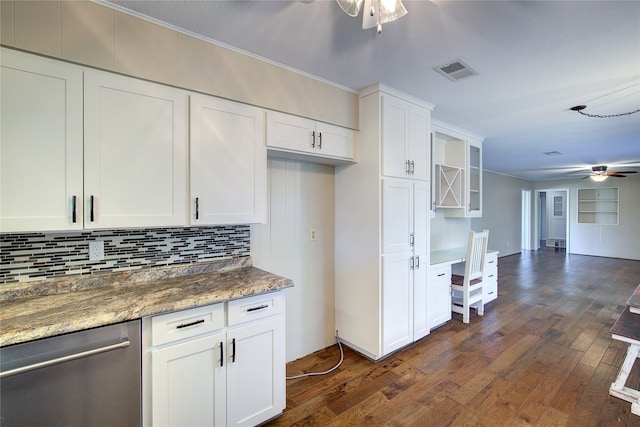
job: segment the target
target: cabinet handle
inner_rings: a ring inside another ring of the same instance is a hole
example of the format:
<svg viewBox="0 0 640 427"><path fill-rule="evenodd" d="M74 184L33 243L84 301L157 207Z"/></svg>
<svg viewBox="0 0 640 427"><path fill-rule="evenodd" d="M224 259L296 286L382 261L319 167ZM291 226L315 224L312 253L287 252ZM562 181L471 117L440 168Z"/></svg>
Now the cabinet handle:
<svg viewBox="0 0 640 427"><path fill-rule="evenodd" d="M245 311L247 312L251 312L264 309L269 307L269 305L268 304L264 304L259 306L249 308Z"/></svg>
<svg viewBox="0 0 640 427"><path fill-rule="evenodd" d="M419 269L420 268L420 264L419 255L415 257L416 259L416 269Z"/></svg>
<svg viewBox="0 0 640 427"><path fill-rule="evenodd" d="M223 346L224 348L224 344L221 340L220 345L220 367L223 367L224 365L224 353Z"/></svg>
<svg viewBox="0 0 640 427"><path fill-rule="evenodd" d="M315 148L315 140L316 136L315 135L315 131L312 131L312 148Z"/></svg>
<svg viewBox="0 0 640 427"><path fill-rule="evenodd" d="M195 199L195 219L198 220L199 218L199 199L197 196Z"/></svg>
<svg viewBox="0 0 640 427"><path fill-rule="evenodd" d="M75 223L77 222L77 197L78 196L74 195L72 197L72 222Z"/></svg>
<svg viewBox="0 0 640 427"><path fill-rule="evenodd" d="M414 270L414 259L412 256L410 259L410 270Z"/></svg>
<svg viewBox="0 0 640 427"><path fill-rule="evenodd" d="M414 243L415 237L414 233L410 233L410 246L413 247L414 247Z"/></svg>
<svg viewBox="0 0 640 427"><path fill-rule="evenodd" d="M411 161L410 162L410 174L413 175L414 175L415 165L413 160Z"/></svg>
<svg viewBox="0 0 640 427"><path fill-rule="evenodd" d="M176 326L176 329L180 329L189 327L204 323L205 321L204 319L200 319L195 321L183 324Z"/></svg>
<svg viewBox="0 0 640 427"><path fill-rule="evenodd" d="M83 358L98 354L120 349L124 349L130 346L130 341L126 337L123 341L102 347L92 349L53 359L51 359L33 364L5 371L0 373L0 378L3 378L23 373L28 372L58 364Z"/></svg>
<svg viewBox="0 0 640 427"><path fill-rule="evenodd" d="M442 274L438 274L437 277L441 277L445 275L445 273L440 273Z"/></svg>
<svg viewBox="0 0 640 427"><path fill-rule="evenodd" d="M318 149L322 149L322 134L323 133L319 132L319 138Z"/></svg>
<svg viewBox="0 0 640 427"><path fill-rule="evenodd" d="M94 197L92 194L90 197L90 221L93 222L94 222L95 215L94 214Z"/></svg>
<svg viewBox="0 0 640 427"><path fill-rule="evenodd" d="M234 337L232 340L232 345L231 362L234 363L235 363L236 351L236 341Z"/></svg>
<svg viewBox="0 0 640 427"><path fill-rule="evenodd" d="M410 161L408 160L406 160L405 171L406 174L409 174L410 172Z"/></svg>

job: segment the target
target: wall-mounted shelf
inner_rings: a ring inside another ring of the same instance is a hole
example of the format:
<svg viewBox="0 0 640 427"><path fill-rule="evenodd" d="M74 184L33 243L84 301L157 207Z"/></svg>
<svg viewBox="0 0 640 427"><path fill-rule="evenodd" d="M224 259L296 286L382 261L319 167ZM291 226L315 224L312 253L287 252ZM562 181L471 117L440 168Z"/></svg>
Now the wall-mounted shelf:
<svg viewBox="0 0 640 427"><path fill-rule="evenodd" d="M436 194L437 198L436 203L436 208L459 208L464 207L463 191L464 175L464 169L459 167L440 164L436 164L436 173L437 189Z"/></svg>
<svg viewBox="0 0 640 427"><path fill-rule="evenodd" d="M593 189L578 189L578 223L608 225L617 225L619 220L619 211L618 188L597 188Z"/></svg>
<svg viewBox="0 0 640 427"><path fill-rule="evenodd" d="M433 168L433 200L435 208L445 208L444 217L482 217L482 143L480 139L471 136L462 131L441 123L433 126L432 150Z"/></svg>

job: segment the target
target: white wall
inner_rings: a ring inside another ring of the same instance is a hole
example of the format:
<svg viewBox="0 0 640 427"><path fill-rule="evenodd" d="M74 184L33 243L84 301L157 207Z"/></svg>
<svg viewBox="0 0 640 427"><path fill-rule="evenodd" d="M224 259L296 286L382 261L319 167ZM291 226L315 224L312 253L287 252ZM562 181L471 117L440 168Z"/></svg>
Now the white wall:
<svg viewBox="0 0 640 427"><path fill-rule="evenodd" d="M431 219L431 250L434 251L466 246L468 242L468 234L471 227L471 220L467 218L459 218L445 217L444 213L444 209L436 209L436 216Z"/></svg>
<svg viewBox="0 0 640 427"><path fill-rule="evenodd" d="M538 190L569 189L567 217L569 224L568 246L570 253L630 259L640 259L640 175L631 175L621 179L610 178L602 183L596 183L587 179L557 180L532 182L487 171L483 172L483 218L472 219L470 225L473 230L490 229L489 247L500 251L500 257L520 252L521 244L521 192L523 188ZM582 188L602 188L605 187L619 187L619 225L577 224L577 189ZM448 224L453 224L454 219L442 219ZM532 190L532 198L537 193ZM443 238L447 235L441 232ZM532 221L535 218L532 212Z"/></svg>
<svg viewBox="0 0 640 427"><path fill-rule="evenodd" d="M482 218L445 218L443 209L436 210L436 217L431 219L431 249L435 250L466 246L469 230L480 231L484 229L489 229L489 247L499 251L501 256L510 255L521 251L521 222L522 188L532 188L532 183L528 181L487 171L483 171L483 211Z"/></svg>
<svg viewBox="0 0 640 427"><path fill-rule="evenodd" d="M521 245L522 189L531 189L533 184L529 181L488 171L483 171L483 213L482 218L475 218L471 220L471 227L475 230L489 229L489 247L499 251L499 257L521 252Z"/></svg>
<svg viewBox="0 0 640 427"><path fill-rule="evenodd" d="M640 260L640 175L630 175L625 178L609 178L600 184L588 179L581 179L534 182L536 189L569 189L568 219L569 223L569 249L571 253L599 256L633 259ZM619 225L578 224L577 220L577 190L583 188L605 188L608 187L617 187L619 191Z"/></svg>
<svg viewBox="0 0 640 427"><path fill-rule="evenodd" d="M298 161L269 158L268 164L268 211L266 224L251 225L251 252L254 266L294 280L294 287L286 290L286 319L287 361L292 361L335 343L334 280L334 167ZM312 228L316 230L316 240L311 240L310 233Z"/></svg>

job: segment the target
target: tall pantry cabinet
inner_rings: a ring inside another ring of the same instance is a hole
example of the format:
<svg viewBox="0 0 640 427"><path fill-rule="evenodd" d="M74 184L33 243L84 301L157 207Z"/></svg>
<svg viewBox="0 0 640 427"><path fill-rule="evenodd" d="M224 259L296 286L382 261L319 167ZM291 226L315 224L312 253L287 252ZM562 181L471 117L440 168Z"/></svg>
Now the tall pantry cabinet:
<svg viewBox="0 0 640 427"><path fill-rule="evenodd" d="M432 105L377 84L360 92L360 130L358 134L358 163L335 167L336 215L336 325L341 341L368 357L377 360L429 333L426 293L427 271L429 264L430 150L430 126Z"/></svg>

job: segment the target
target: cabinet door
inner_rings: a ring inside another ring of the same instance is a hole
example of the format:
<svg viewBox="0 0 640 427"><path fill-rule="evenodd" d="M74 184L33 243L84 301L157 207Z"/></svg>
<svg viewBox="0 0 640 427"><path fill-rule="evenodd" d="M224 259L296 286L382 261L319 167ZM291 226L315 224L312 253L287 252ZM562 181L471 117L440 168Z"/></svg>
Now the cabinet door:
<svg viewBox="0 0 640 427"><path fill-rule="evenodd" d="M227 332L228 355L227 360L227 426L253 426L265 421L281 413L285 406L285 363L284 319L281 315L267 320L232 329Z"/></svg>
<svg viewBox="0 0 640 427"><path fill-rule="evenodd" d="M467 145L467 216L474 217L482 217L482 149L480 141L468 140Z"/></svg>
<svg viewBox="0 0 640 427"><path fill-rule="evenodd" d="M429 284L427 294L429 321L429 328L432 329L450 320L451 318L451 285L450 280L440 280Z"/></svg>
<svg viewBox="0 0 640 427"><path fill-rule="evenodd" d="M355 155L354 148L354 131L329 124L318 122L316 125L316 131L318 138L316 146L318 153L324 156L343 158L353 160Z"/></svg>
<svg viewBox="0 0 640 427"><path fill-rule="evenodd" d="M413 162L411 165L411 178L420 180L429 181L431 172L431 154L430 121L430 111L413 105L410 108L409 133L409 159Z"/></svg>
<svg viewBox="0 0 640 427"><path fill-rule="evenodd" d="M267 146L270 147L309 153L313 153L315 151L317 140L314 133L315 129L315 121L278 112L267 111Z"/></svg>
<svg viewBox="0 0 640 427"><path fill-rule="evenodd" d="M407 177L409 169L407 162L409 159L408 148L409 130L409 104L405 102L383 94L382 99L382 175L396 177Z"/></svg>
<svg viewBox="0 0 640 427"><path fill-rule="evenodd" d="M191 127L190 131L191 199L191 224L243 224L264 222L266 218L266 165L267 159L264 138L264 111L259 108L198 94L191 96Z"/></svg>
<svg viewBox="0 0 640 427"><path fill-rule="evenodd" d="M415 181L414 184L413 220L414 240L414 268L413 275L414 297L414 340L421 338L429 333L428 309L427 304L427 273L429 265L429 249L430 245L429 224L430 220L429 211L430 188L428 182Z"/></svg>
<svg viewBox="0 0 640 427"><path fill-rule="evenodd" d="M386 178L382 180L382 220L383 254L402 252L412 252L413 248L412 243L415 237L413 230L413 181L401 179Z"/></svg>
<svg viewBox="0 0 640 427"><path fill-rule="evenodd" d="M0 230L4 232L62 230L83 229L82 126L82 71L69 65L8 50L2 48L0 82L1 86L0 145Z"/></svg>
<svg viewBox="0 0 640 427"><path fill-rule="evenodd" d="M152 426L226 426L226 375L225 334L221 333L183 342L153 351L151 355L151 382L152 392L151 398Z"/></svg>
<svg viewBox="0 0 640 427"><path fill-rule="evenodd" d="M186 224L186 163L187 143L185 130L186 122L186 95L180 90L135 79L96 71L86 71L85 76L85 228L168 226L178 226Z"/></svg>
<svg viewBox="0 0 640 427"><path fill-rule="evenodd" d="M384 355L396 350L413 341L413 325L414 321L413 310L413 287L412 252L387 254L382 256L382 272L383 276L382 293L382 354Z"/></svg>

